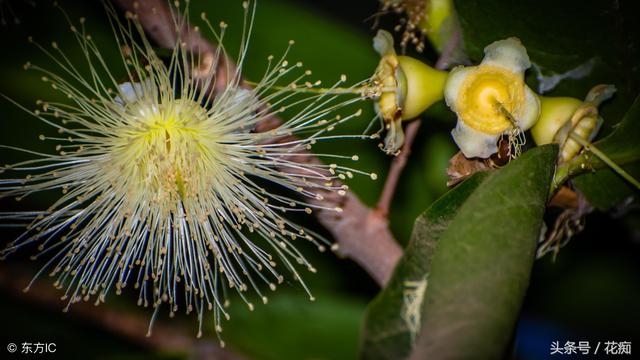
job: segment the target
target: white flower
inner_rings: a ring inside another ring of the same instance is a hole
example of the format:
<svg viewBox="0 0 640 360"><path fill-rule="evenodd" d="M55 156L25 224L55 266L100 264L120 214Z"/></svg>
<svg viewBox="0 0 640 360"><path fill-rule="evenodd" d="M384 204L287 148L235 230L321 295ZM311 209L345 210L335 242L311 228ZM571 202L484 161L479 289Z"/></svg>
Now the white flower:
<svg viewBox="0 0 640 360"><path fill-rule="evenodd" d="M308 160L313 143L339 137L328 134L335 126L360 114L337 117L335 111L360 99L353 98L340 102L330 93L299 94L295 89L307 87L309 72L300 71L301 63L289 65L284 56L278 61L271 57L264 77L251 89L240 88L242 66L231 77L225 90L212 96L206 91L216 82L215 71L204 77L194 77L192 66L201 62L177 43L171 57L165 63L157 56L135 19L128 19L132 24L119 23L114 9L108 8L119 45L124 49L120 63L102 58L99 47L81 27L70 26L86 59L89 75L83 75L55 44L50 56L60 68L55 72L28 63L27 67L42 72L44 82L69 97L68 103L40 102L42 109L32 114L58 130L60 137L46 139L58 141L57 154L40 154L23 149L36 157L1 169L14 177L0 180L0 196L21 198L53 190L63 193L46 211L1 213L3 222L28 223L27 230L0 253L3 257L28 244L37 244L42 252L54 254L42 270L48 269L70 304L85 299L103 303L112 289L135 288L139 293L139 304L159 309L163 303L172 315L179 308L198 313L201 327L204 309L212 310L217 332L221 330L220 315L226 316L227 288L235 288L250 308L254 309L246 290L253 289L266 304L262 283L274 290L288 272L303 285L298 268L316 271L294 244L301 241L311 241L322 251L328 241L283 216L285 212L311 213L313 209L341 212L340 208L324 207L321 200L328 194L344 195L346 187L338 181L361 171ZM294 113L287 121L264 133L255 128L286 108ZM253 11L245 4L245 33L248 37ZM207 26L221 42L226 25L216 32L203 15ZM222 43L213 66L227 58ZM247 39L237 64L245 63ZM117 72L123 73L128 81L116 83Z"/></svg>
<svg viewBox="0 0 640 360"><path fill-rule="evenodd" d="M540 110L539 98L524 82L524 72L531 66L526 50L517 38L510 38L492 43L485 48L485 57L480 65L467 67L459 66L452 70L445 86L445 102L458 116L457 124L452 133L455 142L466 157L475 157L486 158L497 152L497 142L501 135L515 132L522 133L531 127L537 120Z"/></svg>

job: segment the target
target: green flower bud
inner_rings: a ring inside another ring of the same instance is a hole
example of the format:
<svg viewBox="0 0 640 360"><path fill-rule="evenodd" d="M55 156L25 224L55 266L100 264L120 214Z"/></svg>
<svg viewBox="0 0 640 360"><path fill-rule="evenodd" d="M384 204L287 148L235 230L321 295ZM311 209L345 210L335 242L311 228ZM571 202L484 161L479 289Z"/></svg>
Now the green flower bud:
<svg viewBox="0 0 640 360"><path fill-rule="evenodd" d="M375 91L374 97L376 101L375 105L378 115L384 120L387 133L385 138L384 151L395 155L404 143L404 134L402 128L402 121L414 119L436 102L442 99L444 95L444 85L449 74L445 71L440 71L416 59L406 56L398 56L394 51L392 34L380 29L374 40L374 48L382 56L372 80Z"/></svg>
<svg viewBox="0 0 640 360"><path fill-rule="evenodd" d="M571 97L551 97L539 96L540 104L540 116L537 122L531 129L531 134L534 140L537 145L542 145L554 142L554 138L557 133L567 121L569 121L577 109L582 103L582 101Z"/></svg>
<svg viewBox="0 0 640 360"><path fill-rule="evenodd" d="M448 72L437 70L430 66L414 58L406 56L398 56L398 60L401 71L406 82L406 92L404 95L404 101L402 105L402 120L410 120L417 117L436 102L442 100L444 95L444 85L448 76Z"/></svg>
<svg viewBox="0 0 640 360"><path fill-rule="evenodd" d="M427 2L426 11L426 15L424 19L421 23L421 27L426 34L429 40L438 51L442 51L443 46L450 35L448 29L450 28L454 18L452 10L453 8L452 0L431 0Z"/></svg>

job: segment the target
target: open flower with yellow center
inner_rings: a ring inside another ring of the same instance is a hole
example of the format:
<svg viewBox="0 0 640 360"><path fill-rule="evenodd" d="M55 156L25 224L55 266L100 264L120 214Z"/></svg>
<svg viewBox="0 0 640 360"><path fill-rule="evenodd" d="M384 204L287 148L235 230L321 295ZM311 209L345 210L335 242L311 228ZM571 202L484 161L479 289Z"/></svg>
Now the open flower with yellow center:
<svg viewBox="0 0 640 360"><path fill-rule="evenodd" d="M190 34L179 33L172 55L164 61L155 53L135 17L130 13L126 23L120 23L114 9L106 5L122 55L119 61L104 59L99 47L85 31L84 20L70 28L85 56L85 64L74 64L54 42L52 51L38 44L59 67L56 72L29 63L25 67L43 73L43 81L69 98L67 103L38 101L42 108L31 113L62 135L53 137L41 135L41 139L60 142L55 155L2 146L34 155L33 159L0 168L8 177L0 180L0 198L13 197L20 199L43 192L58 191L63 192L45 211L0 213L0 220L6 224L25 224L28 229L0 253L3 257L29 244L37 245L42 254L52 254L42 271L48 270L70 305L79 300L104 302L110 292L133 286L139 293L139 305L155 307L154 317L161 305L172 314L180 309L197 312L201 327L205 310L212 310L217 332L221 330L220 317L226 317L227 289L235 289L250 309L254 309L247 290L253 289L265 303L264 288L274 290L287 273L304 285L298 270L316 271L297 248L296 243L309 241L323 251L328 241L285 217L284 212L310 213L315 210L341 212L340 208L322 206L325 195L346 195L340 180L362 172L338 165L306 160L314 143L347 136L329 134L335 126L359 115L360 111L340 118L335 111L360 99L339 100L332 93L298 93L296 89L307 88L310 71L300 71L301 63L289 64L284 56L277 60L270 56L264 77L252 89L241 88L241 65L245 62L254 8L245 2L245 29L236 71L226 73L226 87L217 85L216 71L194 74L204 62L198 54L189 54L181 40ZM285 109L292 115L279 125L263 132L260 125ZM220 43L225 34L225 23L215 30L203 13L202 20ZM211 66L229 62L221 42ZM188 17L175 15L177 27L187 29ZM357 156L317 155L321 157L357 161ZM225 88L213 95L207 89ZM85 66L90 71L83 73L77 69Z"/></svg>
<svg viewBox="0 0 640 360"><path fill-rule="evenodd" d="M516 37L493 42L484 49L485 57L480 65L467 67L459 66L452 70L445 85L444 94L446 103L458 116L457 124L452 133L454 140L464 155L468 158L476 157L487 158L498 151L497 142L502 135L507 134L517 136L531 127L537 120L540 110L539 97L524 83L524 72L531 66L526 50Z"/></svg>

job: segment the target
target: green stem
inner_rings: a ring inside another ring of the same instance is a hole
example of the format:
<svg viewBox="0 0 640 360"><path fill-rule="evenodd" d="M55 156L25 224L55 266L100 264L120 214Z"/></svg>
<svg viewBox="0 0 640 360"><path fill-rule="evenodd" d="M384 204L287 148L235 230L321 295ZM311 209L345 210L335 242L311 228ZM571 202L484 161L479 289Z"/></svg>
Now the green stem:
<svg viewBox="0 0 640 360"><path fill-rule="evenodd" d="M637 180L611 159L607 155L601 151L591 143L581 137L574 132L569 133L570 138L575 141L579 144L584 147L585 150L590 152L596 156L604 163L608 166L619 175L640 190L640 182Z"/></svg>
<svg viewBox="0 0 640 360"><path fill-rule="evenodd" d="M565 183L570 176L569 166L558 166L552 182L552 186L551 187L549 196L551 197L561 185Z"/></svg>

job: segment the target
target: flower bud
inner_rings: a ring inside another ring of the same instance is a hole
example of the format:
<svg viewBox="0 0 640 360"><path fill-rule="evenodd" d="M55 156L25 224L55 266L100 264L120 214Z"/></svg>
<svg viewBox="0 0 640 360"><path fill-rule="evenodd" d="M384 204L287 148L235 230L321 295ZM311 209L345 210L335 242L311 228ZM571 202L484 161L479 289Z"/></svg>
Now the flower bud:
<svg viewBox="0 0 640 360"><path fill-rule="evenodd" d="M576 109L569 119L556 133L553 140L560 145L559 162L563 163L572 159L582 150L582 145L574 137L580 138L587 142L592 141L597 134L603 122L602 118L599 114L599 107L601 103L611 98L617 89L614 86L601 84L594 87L590 90L585 99Z"/></svg>
<svg viewBox="0 0 640 360"><path fill-rule="evenodd" d="M403 77L406 82L406 90L401 108L402 114L402 120L411 120L417 117L436 102L442 100L444 95L444 87L448 74L446 71L440 71L414 58L406 56L398 56L398 60Z"/></svg>
<svg viewBox="0 0 640 360"><path fill-rule="evenodd" d="M442 99L444 87L448 73L444 71L439 71L416 59L406 56L399 56L395 54L392 35L383 30L379 30L374 40L374 48L382 56L372 81L374 85L376 101L375 105L378 115L384 120L387 131L384 147L385 152L393 154L397 152L404 143L404 134L402 128L402 121L415 119L434 103Z"/></svg>
<svg viewBox="0 0 640 360"><path fill-rule="evenodd" d="M429 40L440 53L450 34L448 30L452 27L451 23L455 22L453 12L453 7L452 0L425 0L427 4L426 9L425 17L420 26L426 34Z"/></svg>
<svg viewBox="0 0 640 360"><path fill-rule="evenodd" d="M554 138L556 134L566 122L570 120L573 114L582 103L580 100L569 97L551 97L539 96L541 106L539 119L531 129L531 134L534 140L537 145L542 145L554 142Z"/></svg>
<svg viewBox="0 0 640 360"><path fill-rule="evenodd" d="M573 158L583 147L571 137L572 134L590 142L596 135L603 121L599 114L598 108L601 103L611 98L617 89L611 85L597 85L591 89L583 101L569 97L549 97L539 96L541 107L540 119L530 131L536 144L541 145L549 143L560 143L560 150L559 159L560 163L565 162Z"/></svg>

